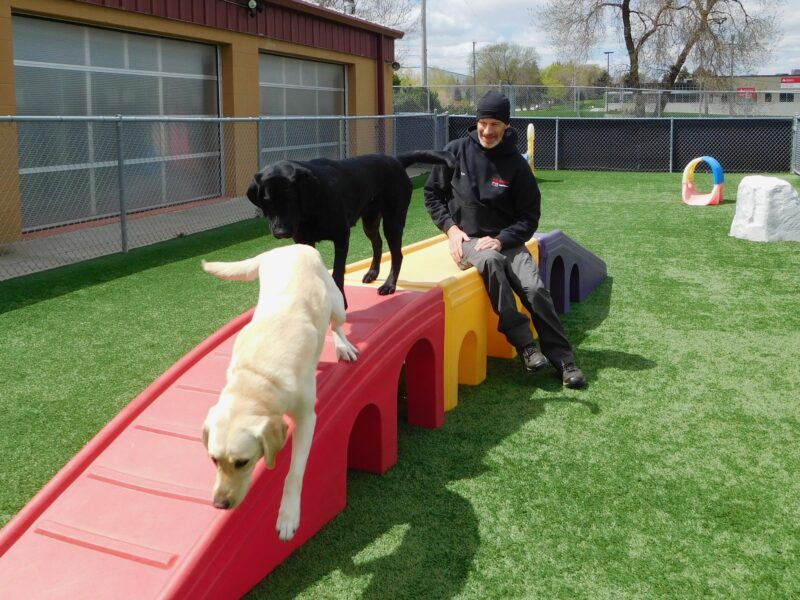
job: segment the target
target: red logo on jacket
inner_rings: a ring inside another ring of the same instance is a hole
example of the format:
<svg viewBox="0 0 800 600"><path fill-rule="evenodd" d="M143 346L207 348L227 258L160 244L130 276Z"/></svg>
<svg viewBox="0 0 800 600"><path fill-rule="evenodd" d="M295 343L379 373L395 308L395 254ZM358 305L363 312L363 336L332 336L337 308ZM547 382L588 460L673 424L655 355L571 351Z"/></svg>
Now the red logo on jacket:
<svg viewBox="0 0 800 600"><path fill-rule="evenodd" d="M496 177L492 179L491 184L494 187L499 187L508 188L510 184L510 181L501 179L501 178Z"/></svg>

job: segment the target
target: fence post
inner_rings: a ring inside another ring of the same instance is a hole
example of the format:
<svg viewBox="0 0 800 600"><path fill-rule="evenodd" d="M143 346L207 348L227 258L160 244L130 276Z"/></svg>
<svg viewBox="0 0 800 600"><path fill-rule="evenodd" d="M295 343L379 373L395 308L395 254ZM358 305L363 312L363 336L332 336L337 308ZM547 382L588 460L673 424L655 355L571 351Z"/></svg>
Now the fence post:
<svg viewBox="0 0 800 600"><path fill-rule="evenodd" d="M118 180L119 193L118 195L119 201L121 236L121 242L122 252L128 253L127 211L125 197L124 173L123 134L123 126L122 128L123 118L119 113L117 116L117 158Z"/></svg>
<svg viewBox="0 0 800 600"><path fill-rule="evenodd" d="M439 148L439 139L438 120L437 115L434 114L432 117L433 121L433 149L435 150Z"/></svg>
<svg viewBox="0 0 800 600"><path fill-rule="evenodd" d="M397 115L391 115L386 118L391 121L391 125L392 149L393 149L392 156L397 156L397 138L398 134L397 119Z"/></svg>
<svg viewBox="0 0 800 600"><path fill-rule="evenodd" d="M798 149L800 146L800 130L799 126L800 120L800 116L796 115L793 120L792 135L792 145L791 166L791 170L796 174L800 174L800 164L797 163L800 159L798 155Z"/></svg>
<svg viewBox="0 0 800 600"><path fill-rule="evenodd" d="M256 170L257 172L261 170L261 161L262 163L261 155L263 146L262 133L262 122L263 118L259 115L259 116L255 122L256 127L257 157L257 161Z"/></svg>
<svg viewBox="0 0 800 600"><path fill-rule="evenodd" d="M219 158L220 190L222 195L227 194L227 182L225 164L226 166L225 140L224 123L221 121L217 121L217 138L219 146L220 160Z"/></svg>
<svg viewBox="0 0 800 600"><path fill-rule="evenodd" d="M555 147L554 166L554 170L558 170L559 166L559 129L560 121L558 117L556 117L555 124Z"/></svg>
<svg viewBox="0 0 800 600"><path fill-rule="evenodd" d="M339 121L339 160L346 158L346 151L345 128L345 116L340 116Z"/></svg>
<svg viewBox="0 0 800 600"><path fill-rule="evenodd" d="M674 119L670 117L670 129L669 152L669 171L670 173L674 172L674 163L673 165L674 157Z"/></svg>

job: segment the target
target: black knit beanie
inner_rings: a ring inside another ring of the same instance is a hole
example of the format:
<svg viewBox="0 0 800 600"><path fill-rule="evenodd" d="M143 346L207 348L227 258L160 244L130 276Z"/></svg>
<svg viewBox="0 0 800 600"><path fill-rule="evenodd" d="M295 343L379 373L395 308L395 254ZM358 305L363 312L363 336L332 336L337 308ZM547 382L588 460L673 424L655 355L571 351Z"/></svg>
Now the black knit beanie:
<svg viewBox="0 0 800 600"><path fill-rule="evenodd" d="M476 120L484 118L493 118L508 124L510 121L510 100L504 95L494 90L489 90L480 100L477 107Z"/></svg>

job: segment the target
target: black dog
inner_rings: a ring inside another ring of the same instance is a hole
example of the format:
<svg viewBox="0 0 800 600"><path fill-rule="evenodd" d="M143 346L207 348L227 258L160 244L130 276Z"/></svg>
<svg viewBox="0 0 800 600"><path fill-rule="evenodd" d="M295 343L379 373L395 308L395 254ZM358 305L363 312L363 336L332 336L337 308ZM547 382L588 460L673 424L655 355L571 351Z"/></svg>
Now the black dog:
<svg viewBox="0 0 800 600"><path fill-rule="evenodd" d="M374 281L379 274L382 245L379 228L382 219L384 232L391 254L391 270L384 284L379 287L378 293L384 295L394 293L402 261L402 235L413 188L404 168L415 163L442 164L452 169L456 163L452 153L441 151L415 151L394 157L377 154L370 154L343 160L315 159L306 162L282 161L269 165L256 174L247 192L248 199L263 211L275 238L292 238L295 242L313 246L321 240L332 240L335 248L333 279L344 295L344 273L349 246L350 228L361 218L364 230L372 245L373 255L370 267L362 281L366 283Z"/></svg>

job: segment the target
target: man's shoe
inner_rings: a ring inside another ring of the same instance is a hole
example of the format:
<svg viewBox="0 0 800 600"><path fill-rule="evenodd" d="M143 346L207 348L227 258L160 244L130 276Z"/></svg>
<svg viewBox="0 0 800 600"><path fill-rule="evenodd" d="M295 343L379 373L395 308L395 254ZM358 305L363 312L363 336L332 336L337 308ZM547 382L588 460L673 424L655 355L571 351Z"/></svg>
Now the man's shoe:
<svg viewBox="0 0 800 600"><path fill-rule="evenodd" d="M544 368L548 365L548 361L535 344L531 344L518 351L522 361L523 367L526 372L532 373L540 370Z"/></svg>
<svg viewBox="0 0 800 600"><path fill-rule="evenodd" d="M564 386L573 389L578 389L584 387L586 383L586 379L582 371L573 363L565 363L561 369L561 377Z"/></svg>

